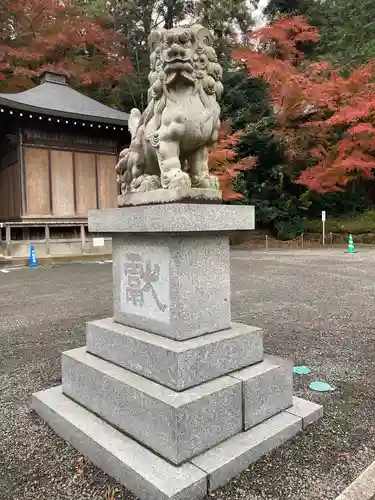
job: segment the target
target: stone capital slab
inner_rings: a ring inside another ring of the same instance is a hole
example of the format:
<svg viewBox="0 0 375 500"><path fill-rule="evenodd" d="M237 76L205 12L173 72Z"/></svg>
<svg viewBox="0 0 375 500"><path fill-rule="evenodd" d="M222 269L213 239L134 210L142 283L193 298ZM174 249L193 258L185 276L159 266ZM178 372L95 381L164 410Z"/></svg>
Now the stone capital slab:
<svg viewBox="0 0 375 500"><path fill-rule="evenodd" d="M180 203L137 206L89 211L88 222L89 231L105 233L176 233L249 231L255 228L254 206L233 205Z"/></svg>

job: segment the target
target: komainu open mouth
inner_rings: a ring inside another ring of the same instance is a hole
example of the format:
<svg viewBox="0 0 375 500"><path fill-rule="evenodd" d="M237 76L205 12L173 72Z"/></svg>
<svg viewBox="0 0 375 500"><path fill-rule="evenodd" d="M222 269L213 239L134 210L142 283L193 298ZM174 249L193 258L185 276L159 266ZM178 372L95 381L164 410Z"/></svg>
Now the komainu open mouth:
<svg viewBox="0 0 375 500"><path fill-rule="evenodd" d="M165 61L166 64L164 68L165 72L176 71L183 71L192 72L193 70L193 66L190 59L173 58Z"/></svg>

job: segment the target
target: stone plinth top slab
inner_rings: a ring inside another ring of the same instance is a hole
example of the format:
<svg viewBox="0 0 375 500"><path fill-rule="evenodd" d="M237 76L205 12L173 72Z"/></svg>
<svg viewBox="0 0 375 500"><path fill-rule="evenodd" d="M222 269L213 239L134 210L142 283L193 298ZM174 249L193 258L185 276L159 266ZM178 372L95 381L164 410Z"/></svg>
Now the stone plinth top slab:
<svg viewBox="0 0 375 500"><path fill-rule="evenodd" d="M178 341L119 324L114 322L112 318L107 318L87 323L87 349L90 353L124 368L155 381L176 391L180 391L261 361L263 356L262 329L236 323L229 329L183 341Z"/></svg>
<svg viewBox="0 0 375 500"><path fill-rule="evenodd" d="M89 231L93 232L112 233L178 233L199 232L236 231L253 230L255 226L254 206L206 204L172 203L170 204L150 205L122 208L90 211L88 218Z"/></svg>
<svg viewBox="0 0 375 500"><path fill-rule="evenodd" d="M155 204L184 203L200 203L204 204L213 203L220 204L222 201L222 194L220 190L182 187L167 189L158 189L150 191L135 193L128 193L118 196L118 207L135 206Z"/></svg>

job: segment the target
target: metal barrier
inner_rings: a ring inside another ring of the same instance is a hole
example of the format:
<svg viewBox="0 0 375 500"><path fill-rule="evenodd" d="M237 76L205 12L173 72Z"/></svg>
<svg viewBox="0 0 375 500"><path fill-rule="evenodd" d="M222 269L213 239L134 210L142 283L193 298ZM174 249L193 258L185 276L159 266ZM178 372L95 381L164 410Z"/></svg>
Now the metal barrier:
<svg viewBox="0 0 375 500"><path fill-rule="evenodd" d="M292 249L323 248L339 246L345 247L348 243L348 235L344 234L331 233L326 234L324 244L323 242L323 238L321 234L302 234L299 236L290 240L279 240L268 235L258 235L254 239L250 239L242 244L249 248L253 248L270 250L275 249ZM375 245L375 234L366 234L362 235L354 236L355 246L368 246Z"/></svg>
<svg viewBox="0 0 375 500"><path fill-rule="evenodd" d="M44 248L45 256L51 256L51 246L60 246L73 244L75 254L95 253L89 250L95 245L95 240L99 238L104 242L111 241L111 238L106 238L99 234L88 233L88 229L87 222L78 222L69 220L67 221L52 221L46 222L42 221L24 222L6 222L0 223L0 254L9 258L15 256L13 250L17 247L18 250L22 252L23 247L28 248L30 244L38 245L39 249ZM16 256L27 256L27 251L22 255ZM59 256L62 253L58 252Z"/></svg>
<svg viewBox="0 0 375 500"><path fill-rule="evenodd" d="M304 248L304 236L302 233L301 235L291 240L278 240L267 235L265 235L265 247L268 251L268 249L277 248Z"/></svg>

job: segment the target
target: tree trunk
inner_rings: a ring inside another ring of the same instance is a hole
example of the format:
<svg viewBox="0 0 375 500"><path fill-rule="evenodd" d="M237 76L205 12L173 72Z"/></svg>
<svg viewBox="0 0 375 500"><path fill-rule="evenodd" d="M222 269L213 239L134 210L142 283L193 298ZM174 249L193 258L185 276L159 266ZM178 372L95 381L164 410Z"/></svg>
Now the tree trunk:
<svg viewBox="0 0 375 500"><path fill-rule="evenodd" d="M167 0L165 4L166 8L165 17L164 27L165 29L169 29L173 28L174 16L174 8L176 1L177 0Z"/></svg>

